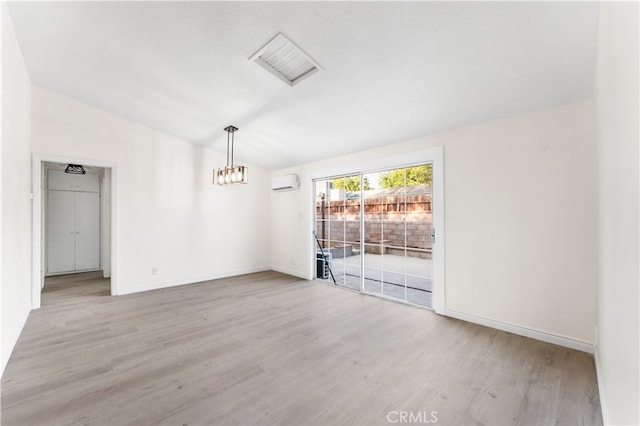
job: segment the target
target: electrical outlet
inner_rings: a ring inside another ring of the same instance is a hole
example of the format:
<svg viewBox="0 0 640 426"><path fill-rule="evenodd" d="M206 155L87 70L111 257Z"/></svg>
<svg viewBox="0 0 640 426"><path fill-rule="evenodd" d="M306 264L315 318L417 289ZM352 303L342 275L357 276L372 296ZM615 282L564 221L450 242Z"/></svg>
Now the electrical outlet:
<svg viewBox="0 0 640 426"><path fill-rule="evenodd" d="M158 275L158 271L157 267L152 267L151 274L155 276L156 275Z"/></svg>

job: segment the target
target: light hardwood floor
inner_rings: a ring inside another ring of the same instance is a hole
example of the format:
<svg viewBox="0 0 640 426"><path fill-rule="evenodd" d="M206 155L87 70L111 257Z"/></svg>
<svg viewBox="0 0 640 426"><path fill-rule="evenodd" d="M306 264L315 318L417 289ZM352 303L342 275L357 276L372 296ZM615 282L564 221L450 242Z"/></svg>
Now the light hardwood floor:
<svg viewBox="0 0 640 426"><path fill-rule="evenodd" d="M2 424L28 424L398 424L404 410L407 420L433 421L432 410L439 424L602 424L593 358L588 354L437 315L433 312L271 272L267 272L117 297L109 296L109 281L90 274L48 279L42 295L42 309L32 312L2 378Z"/></svg>

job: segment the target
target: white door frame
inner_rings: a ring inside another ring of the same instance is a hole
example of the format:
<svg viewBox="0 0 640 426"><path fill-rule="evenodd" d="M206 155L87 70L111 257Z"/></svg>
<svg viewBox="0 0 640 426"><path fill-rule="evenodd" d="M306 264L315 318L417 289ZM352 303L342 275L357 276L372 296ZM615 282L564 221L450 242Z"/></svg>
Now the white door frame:
<svg viewBox="0 0 640 426"><path fill-rule="evenodd" d="M314 180L325 178L329 176L342 176L342 175L373 172L387 169L407 167L429 163L433 163L433 220L432 224L435 231L435 240L433 244L433 308L436 313L444 315L446 311L445 262L444 231L444 183L443 160L443 146L414 151L368 160L351 162L329 167L322 167L309 172L308 204L310 211L309 229L315 229L314 221L315 219ZM309 255L309 275L308 279L313 280L315 276L315 244L309 231L308 239Z"/></svg>
<svg viewBox="0 0 640 426"><path fill-rule="evenodd" d="M41 291L44 280L44 269L42 263L41 247L42 243L42 193L41 189L42 179L42 166L43 162L78 164L95 167L109 168L111 172L111 256L111 295L118 295L117 284L117 226L116 216L117 206L117 163L103 161L33 153L32 158L32 195L33 199L32 210L32 309L38 309L41 305Z"/></svg>

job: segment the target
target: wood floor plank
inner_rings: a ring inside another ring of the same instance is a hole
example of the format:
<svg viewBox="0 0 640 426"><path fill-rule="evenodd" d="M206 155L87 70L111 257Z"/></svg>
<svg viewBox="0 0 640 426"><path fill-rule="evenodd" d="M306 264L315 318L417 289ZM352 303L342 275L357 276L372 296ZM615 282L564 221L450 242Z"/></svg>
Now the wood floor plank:
<svg viewBox="0 0 640 426"><path fill-rule="evenodd" d="M51 424L139 425L210 424L348 424L369 425L388 424L403 412L411 413L415 423L429 421L434 412L439 424L602 424L593 357L588 354L434 314L434 312L339 289L319 282L307 282L272 271L117 297L109 297L109 281L94 273L48 278L42 295L42 309L32 312L2 378L2 422L6 425Z"/></svg>

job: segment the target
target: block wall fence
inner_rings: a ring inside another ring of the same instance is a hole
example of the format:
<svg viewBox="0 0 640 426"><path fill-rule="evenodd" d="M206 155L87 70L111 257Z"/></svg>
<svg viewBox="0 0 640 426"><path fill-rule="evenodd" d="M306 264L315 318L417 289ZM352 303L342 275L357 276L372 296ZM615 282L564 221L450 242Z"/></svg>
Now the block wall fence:
<svg viewBox="0 0 640 426"><path fill-rule="evenodd" d="M423 257L429 257L431 248L432 200L431 194L424 195L392 196L373 198L364 198L364 222L365 250L373 252L373 248L369 250L369 246L377 245L384 246L384 252L391 253L401 251L406 247L408 256ZM346 244L359 247L360 241L360 199L337 200L325 201L325 229L324 242L325 247L339 247ZM322 241L322 203L319 199L316 204L316 229L319 237Z"/></svg>

